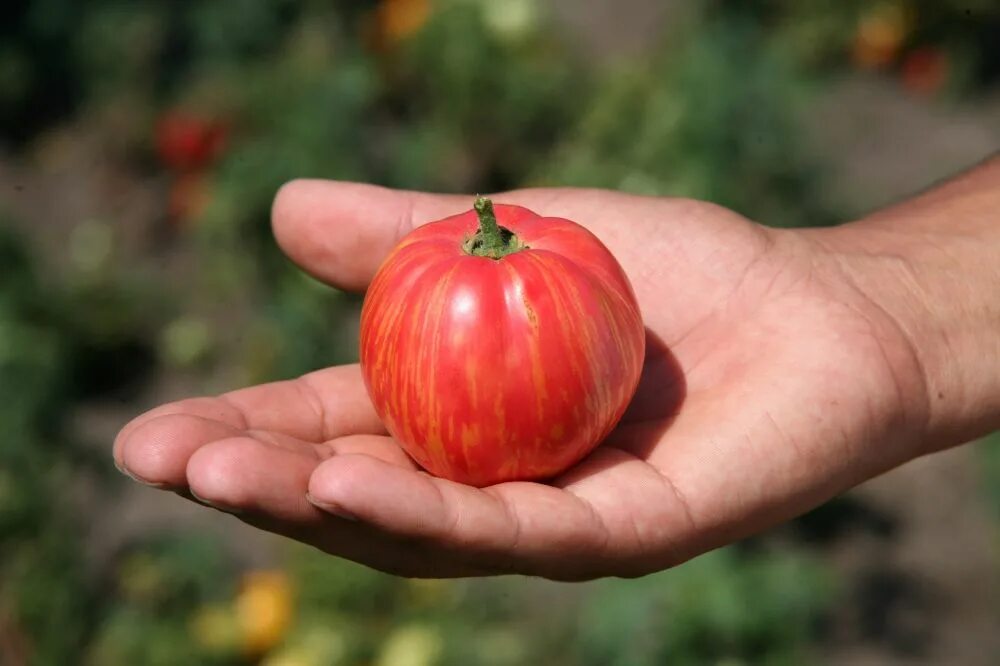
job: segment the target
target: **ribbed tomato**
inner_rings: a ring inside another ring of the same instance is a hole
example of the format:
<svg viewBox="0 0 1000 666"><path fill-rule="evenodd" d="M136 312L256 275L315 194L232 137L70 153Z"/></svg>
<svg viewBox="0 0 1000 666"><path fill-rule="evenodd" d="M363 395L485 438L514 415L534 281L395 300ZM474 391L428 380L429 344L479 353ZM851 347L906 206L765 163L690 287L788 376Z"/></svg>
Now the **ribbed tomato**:
<svg viewBox="0 0 1000 666"><path fill-rule="evenodd" d="M362 372L376 410L389 431L421 466L436 475L479 487L509 480L545 479L567 469L588 454L616 426L637 386L644 357L645 333L638 306L628 278L606 247L590 231L566 219L542 217L520 206L491 204L487 199L478 199L474 210L421 226L405 237L382 264L367 293L361 317L360 352Z"/></svg>

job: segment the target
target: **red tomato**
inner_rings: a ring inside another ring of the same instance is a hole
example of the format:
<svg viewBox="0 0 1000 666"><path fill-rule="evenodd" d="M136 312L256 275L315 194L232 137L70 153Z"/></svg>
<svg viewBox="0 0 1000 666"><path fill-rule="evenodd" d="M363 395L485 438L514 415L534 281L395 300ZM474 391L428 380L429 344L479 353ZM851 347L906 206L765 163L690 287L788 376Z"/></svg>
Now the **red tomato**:
<svg viewBox="0 0 1000 666"><path fill-rule="evenodd" d="M936 47L923 47L915 50L906 56L902 64L900 75L905 88L918 95L934 95L946 84L949 71L949 63L947 53Z"/></svg>
<svg viewBox="0 0 1000 666"><path fill-rule="evenodd" d="M157 124L155 135L157 153L164 164L175 171L184 172L194 171L208 165L220 155L225 144L227 129L223 123L185 114L180 112L169 112L162 117Z"/></svg>
<svg viewBox="0 0 1000 666"><path fill-rule="evenodd" d="M474 210L419 227L403 239L382 264L366 296L361 317L360 356L363 376L377 412L392 435L419 464L433 474L478 487L513 480L545 479L560 473L587 455L615 427L636 389L644 359L645 331L631 284L614 257L593 234L570 220L542 217L520 206L498 205L479 199Z"/></svg>

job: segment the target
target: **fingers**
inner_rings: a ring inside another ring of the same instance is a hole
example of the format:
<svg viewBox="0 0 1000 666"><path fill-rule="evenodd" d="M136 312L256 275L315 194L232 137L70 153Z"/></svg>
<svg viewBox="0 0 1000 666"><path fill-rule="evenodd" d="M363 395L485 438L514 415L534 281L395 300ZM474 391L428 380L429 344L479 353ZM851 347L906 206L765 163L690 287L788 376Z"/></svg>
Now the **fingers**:
<svg viewBox="0 0 1000 666"><path fill-rule="evenodd" d="M509 483L482 490L393 466L364 455L343 455L329 459L317 467L309 482L309 496L315 505L336 516L348 516L394 539L414 540L439 554L494 573L515 572L565 579L575 578L582 570L600 560L607 541L607 532L599 517L584 500L560 489L536 483Z"/></svg>
<svg viewBox="0 0 1000 666"><path fill-rule="evenodd" d="M338 438L328 443L328 447L334 455L363 454L380 460L394 466L413 471L420 470L419 466L401 449L397 442L390 437L373 435L355 435Z"/></svg>
<svg viewBox="0 0 1000 666"><path fill-rule="evenodd" d="M449 575L478 569L480 573L523 573L561 580L582 580L605 575L636 576L674 565L694 555L698 547L693 539L696 530L684 502L668 480L649 464L624 451L604 446L553 485L532 483L506 483L482 490L395 466L366 455L339 455L319 463L309 480L309 499L322 510L369 527L392 545L401 540L418 544L434 567L416 570L416 575ZM383 562L392 561L393 552L383 552L372 542L369 553L379 552Z"/></svg>
<svg viewBox="0 0 1000 666"><path fill-rule="evenodd" d="M125 425L116 437L113 446L113 454L116 466L127 470L125 463L125 451L128 443L132 442L132 435L139 428L147 423L165 416L182 415L193 417L227 426L236 432L245 429L246 425L243 415L233 406L216 398L201 397L187 399L163 405L142 414ZM157 429L145 433L137 440L147 442L162 436Z"/></svg>
<svg viewBox="0 0 1000 666"><path fill-rule="evenodd" d="M218 440L202 446L189 457L185 473L188 486L195 497L218 508L236 513L249 512L265 514L274 520L298 523L317 519L317 510L306 500L305 491L311 473L319 463L320 456L306 448L294 451L245 436L237 436Z"/></svg>
<svg viewBox="0 0 1000 666"><path fill-rule="evenodd" d="M187 459L199 446L211 441L244 433L249 430L274 432L305 442L320 442L347 435L384 433L384 428L369 400L357 365L335 367L308 374L295 380L277 382L239 390L221 396L189 399L161 406L136 418L122 429L115 441L114 456L118 466L148 483L173 483L182 478ZM142 469L133 468L133 464L141 465Z"/></svg>
<svg viewBox="0 0 1000 666"><path fill-rule="evenodd" d="M293 451L248 437L232 437L207 444L192 455L187 467L191 493L197 500L234 515L251 525L313 545L330 553L394 574L413 576L454 576L486 573L481 567L460 562L434 548L411 542L405 542L349 518L342 518L314 506L307 498L309 479L321 459L306 449ZM395 446L387 437L356 437L340 443L344 449L365 450L367 454L380 455L391 461L380 463L392 468L391 455L386 455L389 445Z"/></svg>
<svg viewBox="0 0 1000 666"><path fill-rule="evenodd" d="M417 226L470 210L474 199L473 195L435 194L390 189L368 184L304 179L289 182L278 191L272 209L272 224L276 240L285 253L305 270L322 281L347 290L360 291L367 286L382 261L400 239ZM540 214L565 215L587 226L602 226L614 236L614 223L601 224L607 210L631 200L642 202L641 198L594 190L563 189L527 189L498 194L494 198L498 201L530 207Z"/></svg>
<svg viewBox="0 0 1000 666"><path fill-rule="evenodd" d="M211 442L242 434L242 430L220 421L202 417L192 413L181 413L153 417L133 428L115 462L121 470L142 483L163 488L181 488L187 485L186 470L189 458L201 447Z"/></svg>
<svg viewBox="0 0 1000 666"><path fill-rule="evenodd" d="M359 365L353 364L323 369L292 380L272 383L242 389L225 394L224 400L239 410L249 428L279 432L307 441L320 442L351 434L383 434L385 430L372 405L364 386Z"/></svg>
<svg viewBox="0 0 1000 666"><path fill-rule="evenodd" d="M379 265L399 239L417 225L459 213L471 207L471 197L456 195L436 195L394 190L365 184L315 180L295 180L282 187L274 201L272 215L274 232L278 243L287 255L315 277L343 289L359 291L365 288Z"/></svg>
<svg viewBox="0 0 1000 666"><path fill-rule="evenodd" d="M229 512L258 527L310 543L330 552L390 572L422 576L446 576L519 572L572 581L615 572L631 574L637 565L645 572L663 566L663 536L684 528L659 476L649 466L624 452L604 449L552 486L530 483L509 483L482 490L428 476L388 436L353 434L318 445L277 432L246 429L186 412L155 416L132 429L123 448L124 467L142 480L173 489L189 488L195 499Z"/></svg>

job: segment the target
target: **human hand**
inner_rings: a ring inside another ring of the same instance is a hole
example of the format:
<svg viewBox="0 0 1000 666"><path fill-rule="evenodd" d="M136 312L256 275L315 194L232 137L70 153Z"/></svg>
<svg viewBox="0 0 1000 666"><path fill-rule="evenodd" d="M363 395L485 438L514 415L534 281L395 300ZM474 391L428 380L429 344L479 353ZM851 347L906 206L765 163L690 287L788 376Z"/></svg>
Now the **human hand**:
<svg viewBox="0 0 1000 666"><path fill-rule="evenodd" d="M140 481L186 495L232 513L248 523L391 573L431 577L523 573L570 581L608 575L634 576L662 569L795 516L866 479L929 450L927 373L906 326L858 284L867 284L845 260L835 233L767 229L718 206L689 200L646 198L596 190L540 189L497 195L496 201L523 205L541 214L565 217L589 227L615 254L632 281L648 330L647 356L640 388L618 429L585 460L549 484L514 481L479 490L422 473L386 433L369 402L357 365L328 368L297 379L167 404L134 419L119 433L114 446L115 464ZM281 190L274 205L274 230L280 246L309 273L341 289L364 289L387 252L411 227L468 209L473 198L397 192L367 185L297 180Z"/></svg>

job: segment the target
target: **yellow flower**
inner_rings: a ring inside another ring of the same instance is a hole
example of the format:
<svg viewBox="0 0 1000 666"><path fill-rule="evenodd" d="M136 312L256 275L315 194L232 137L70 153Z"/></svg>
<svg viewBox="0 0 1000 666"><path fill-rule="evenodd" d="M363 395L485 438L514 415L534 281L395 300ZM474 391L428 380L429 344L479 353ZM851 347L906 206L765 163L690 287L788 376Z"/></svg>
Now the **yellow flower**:
<svg viewBox="0 0 1000 666"><path fill-rule="evenodd" d="M235 600L235 609L241 631L244 650L250 654L262 654L273 648L282 641L291 624L293 612L293 597L291 584L286 574L280 571L256 571L245 574L240 592Z"/></svg>
<svg viewBox="0 0 1000 666"><path fill-rule="evenodd" d="M855 35L852 56L858 66L869 69L875 69L887 66L895 60L911 27L912 17L906 6L900 3L888 2L875 5L860 18Z"/></svg>

